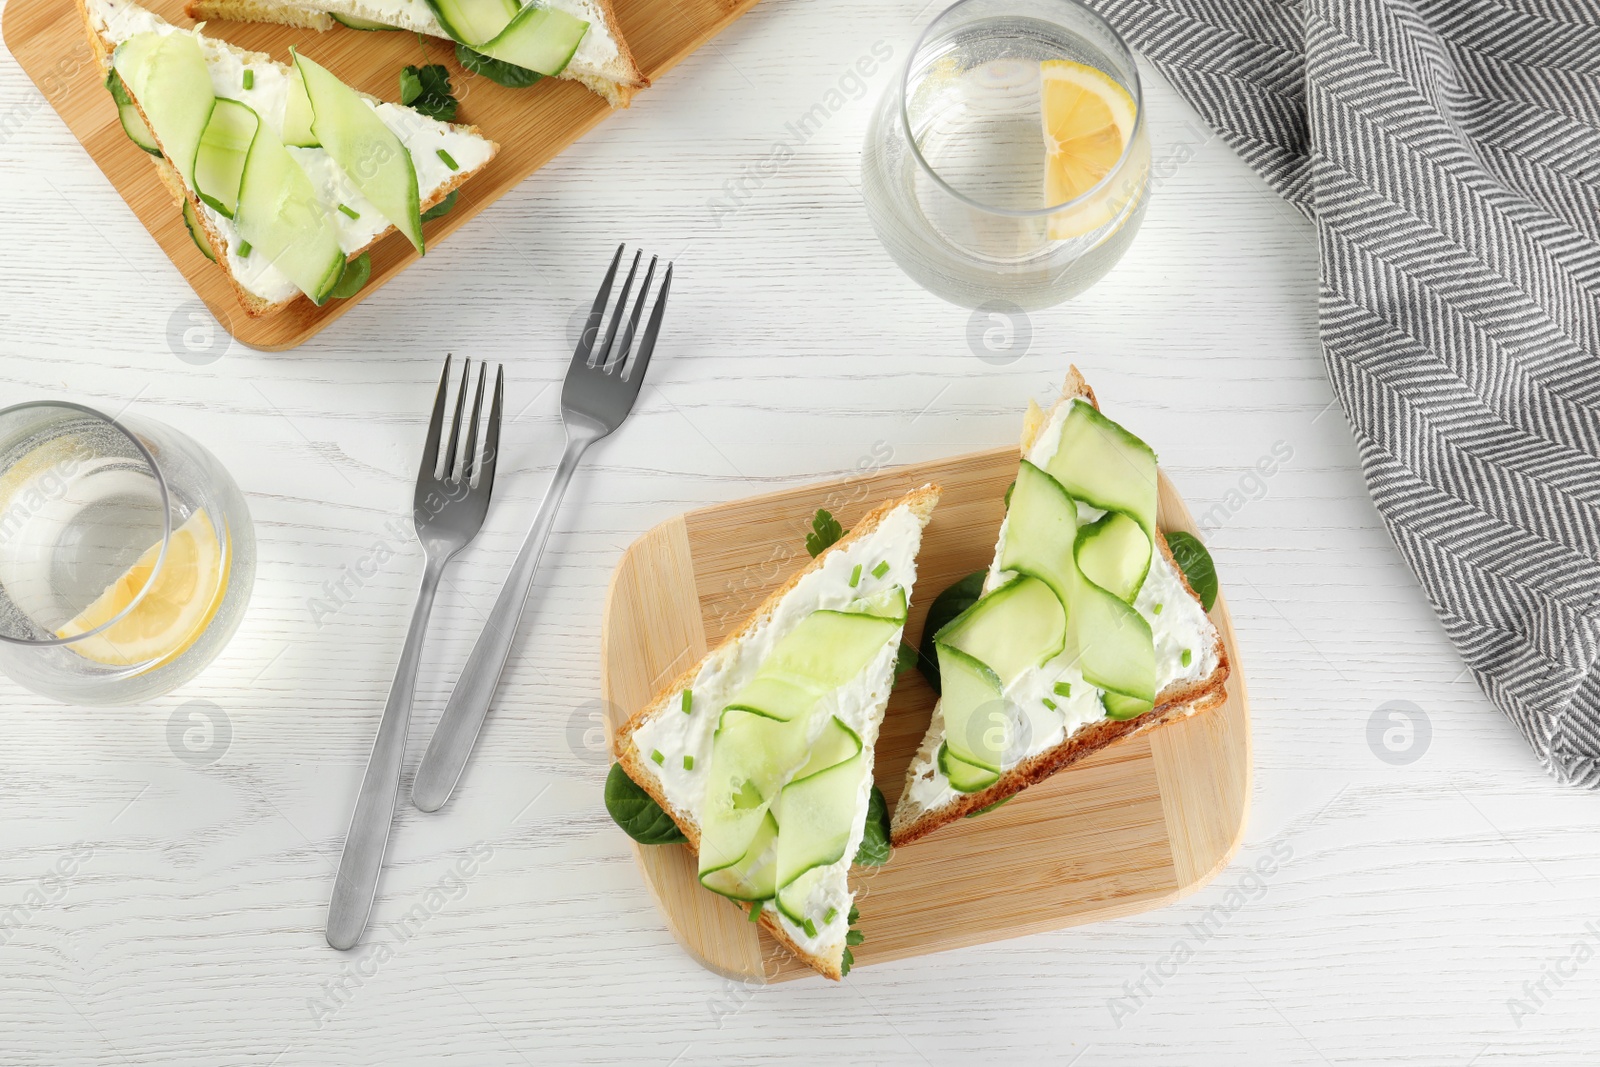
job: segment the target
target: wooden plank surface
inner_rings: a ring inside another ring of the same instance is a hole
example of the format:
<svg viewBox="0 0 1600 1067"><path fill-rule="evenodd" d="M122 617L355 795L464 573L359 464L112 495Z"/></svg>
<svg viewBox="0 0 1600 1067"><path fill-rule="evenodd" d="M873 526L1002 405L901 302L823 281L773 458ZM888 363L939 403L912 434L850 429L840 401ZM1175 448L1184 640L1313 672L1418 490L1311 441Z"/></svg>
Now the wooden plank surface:
<svg viewBox="0 0 1600 1067"><path fill-rule="evenodd" d="M866 942L853 951L861 966L1137 913L1197 889L1227 863L1243 832L1250 777L1249 728L1242 669L1222 596L1212 609L1233 665L1228 700L1220 707L1096 754L977 819L962 820L894 853L888 865L852 871ZM808 561L802 537L816 508L828 507L847 529L878 503L931 481L945 488L918 555L918 581L906 629L907 640L919 639L929 605L940 589L989 563L1003 514L1004 489L1016 473L1017 450L1005 447L707 507L667 521L648 532L626 551L613 577L603 624L601 679L610 732L742 621L771 592ZM699 886L689 848L633 846L636 858L673 935L701 964L731 979L782 981L814 974L729 903ZM919 673L909 672L896 684L876 749L875 778L893 809L936 698ZM1163 529L1195 530L1184 504L1163 474L1159 515Z"/></svg>
<svg viewBox="0 0 1600 1067"><path fill-rule="evenodd" d="M258 349L278 350L296 347L359 304L419 257L407 240L394 230L371 248L372 272L368 284L354 297L317 306L301 298L279 314L255 320L246 316L223 272L200 253L147 155L131 143L121 129L115 107L87 43L75 0L11 0L4 8L3 33L7 47L224 328L236 339ZM410 33L364 32L338 27L325 32L265 24L213 22L207 33L286 62L291 44L357 89L397 101L399 72L406 64L445 63L461 106L455 121L473 124L501 146L495 160L461 187L457 204L446 216L426 224L423 235L430 249L563 150L611 112L604 100L576 83L549 77L526 89L510 89L460 70L451 43ZM653 81L751 7L756 0L616 0L618 26L645 74ZM184 0L140 0L176 26L193 25L183 12Z"/></svg>

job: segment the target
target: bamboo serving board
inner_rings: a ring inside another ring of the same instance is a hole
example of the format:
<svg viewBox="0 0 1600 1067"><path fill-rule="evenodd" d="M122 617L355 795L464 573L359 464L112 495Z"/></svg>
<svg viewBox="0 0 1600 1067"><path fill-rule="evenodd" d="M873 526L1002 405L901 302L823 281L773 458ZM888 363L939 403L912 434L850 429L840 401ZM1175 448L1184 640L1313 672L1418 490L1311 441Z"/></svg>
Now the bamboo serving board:
<svg viewBox="0 0 1600 1067"><path fill-rule="evenodd" d="M866 942L853 950L858 967L1125 915L1164 905L1200 887L1228 864L1243 833L1251 770L1247 700L1243 671L1225 603L1219 594L1211 614L1224 639L1232 667L1225 704L1099 752L978 818L960 821L893 853L888 865L852 871ZM918 556L918 578L904 638L916 645L929 604L941 589L989 564L1004 513L1003 492L1016 473L1018 451L1013 446L712 506L673 518L642 535L625 553L611 579L602 634L602 693L608 704L608 734L743 621L765 597L808 561L803 541L815 509L826 506L847 528L879 503L931 481L944 487ZM740 980L781 981L813 974L731 903L699 886L693 853L685 847L633 845L635 857L672 933L693 957L716 973ZM936 699L918 672L910 670L896 684L876 748L875 778L893 810ZM1183 501L1162 474L1159 503L1161 528L1196 532Z"/></svg>
<svg viewBox="0 0 1600 1067"><path fill-rule="evenodd" d="M270 319L248 319L225 277L195 246L148 156L125 137L101 71L91 53L75 0L9 0L4 9L3 33L6 46L218 320L237 340L258 349L279 350L302 344L416 260L416 252L401 234L392 232L371 248L372 278L358 295L317 308L303 298ZM527 89L508 89L459 70L451 44L427 37L422 46L429 62L446 64L461 105L456 121L475 124L501 147L492 164L461 187L458 203L448 215L424 225L425 240L431 248L573 142L611 112L604 100L573 82L547 78ZM213 22L208 34L286 62L290 45L324 65L349 84L387 100L398 100L398 74L405 65L423 62L417 34L354 31L339 26L326 32L239 22ZM615 0L617 20L641 70L653 81L752 7L754 0ZM183 12L184 0L139 0L177 26L193 25Z"/></svg>

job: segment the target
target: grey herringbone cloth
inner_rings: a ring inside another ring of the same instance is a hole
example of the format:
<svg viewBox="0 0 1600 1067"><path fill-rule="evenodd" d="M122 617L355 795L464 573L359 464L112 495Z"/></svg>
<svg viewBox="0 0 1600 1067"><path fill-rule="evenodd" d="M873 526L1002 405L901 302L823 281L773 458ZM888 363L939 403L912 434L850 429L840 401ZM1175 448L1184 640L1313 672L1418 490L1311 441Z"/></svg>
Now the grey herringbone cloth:
<svg viewBox="0 0 1600 1067"><path fill-rule="evenodd" d="M1600 788L1600 247L1600 1L1586 0L1090 0L1285 198L1315 220L1320 244L1320 332L1327 370L1356 437L1369 490L1392 536L1482 689L1514 722L1559 781Z"/></svg>

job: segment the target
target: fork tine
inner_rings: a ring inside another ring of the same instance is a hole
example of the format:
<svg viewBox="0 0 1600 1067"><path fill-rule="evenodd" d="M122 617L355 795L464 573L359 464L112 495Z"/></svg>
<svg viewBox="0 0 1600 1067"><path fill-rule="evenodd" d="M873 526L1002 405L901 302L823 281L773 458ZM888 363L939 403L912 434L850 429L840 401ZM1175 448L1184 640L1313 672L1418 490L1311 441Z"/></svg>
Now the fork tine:
<svg viewBox="0 0 1600 1067"><path fill-rule="evenodd" d="M478 381L466 436L462 468L462 482L470 486L477 469L480 456L478 445L478 433L481 408L485 390L487 375L487 363L480 362ZM469 382L463 381L464 393Z"/></svg>
<svg viewBox="0 0 1600 1067"><path fill-rule="evenodd" d="M421 465L419 480L433 477L437 469L439 451L452 359L451 355L447 354L436 395L427 433Z"/></svg>
<svg viewBox="0 0 1600 1067"><path fill-rule="evenodd" d="M471 378L471 360L468 358L463 360L463 371L460 385L457 391L453 419L450 426L448 446L444 468L440 477L446 482L454 480L459 441L462 429L462 417L466 396Z"/></svg>
<svg viewBox="0 0 1600 1067"><path fill-rule="evenodd" d="M498 454L503 407L504 369L502 364L497 367L496 383L488 416L483 450L478 462L479 476L477 488L487 501L493 485Z"/></svg>
<svg viewBox="0 0 1600 1067"><path fill-rule="evenodd" d="M625 246L620 243L587 318L586 324L569 367L569 374L587 365L593 348L594 340L597 335L603 319L604 312L617 269Z"/></svg>
<svg viewBox="0 0 1600 1067"><path fill-rule="evenodd" d="M593 367L607 372L611 362L610 356L618 331L619 325L623 319L642 253L642 249L636 251L622 290L616 302L603 346L592 363ZM624 357L626 353L626 340L623 350Z"/></svg>
<svg viewBox="0 0 1600 1067"><path fill-rule="evenodd" d="M669 262L653 309L640 345L639 353L628 370L628 380L634 387L636 395L646 373L661 325L672 279L673 264Z"/></svg>
<svg viewBox="0 0 1600 1067"><path fill-rule="evenodd" d="M626 327L620 352L617 359L617 373L625 377L625 365L646 303L648 299L650 286L657 264L658 257L653 256L637 301L633 309ZM619 303L619 318L623 308Z"/></svg>

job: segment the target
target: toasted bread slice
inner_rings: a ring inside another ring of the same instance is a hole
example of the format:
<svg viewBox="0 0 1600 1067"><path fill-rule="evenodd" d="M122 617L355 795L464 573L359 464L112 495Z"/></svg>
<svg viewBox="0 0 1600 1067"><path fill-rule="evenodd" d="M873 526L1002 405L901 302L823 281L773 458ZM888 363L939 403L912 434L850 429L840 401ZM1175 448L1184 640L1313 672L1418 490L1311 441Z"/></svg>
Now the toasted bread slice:
<svg viewBox="0 0 1600 1067"><path fill-rule="evenodd" d="M255 318L269 317L282 311L304 296L270 266L251 275L238 252L242 239L230 220L204 203L165 158L151 157L159 176L173 197L176 210L187 199L218 267L224 272L248 316ZM266 54L246 51L193 30L177 28L131 0L77 0L92 50L104 71L110 73L112 53L121 42L141 32L188 33L197 36L214 74L218 64L240 65L255 71L273 70L286 73L289 69ZM443 123L394 103L380 106L406 114L405 132L396 131L415 156L428 139L450 137L459 168L427 183L419 166L420 205L423 212L437 205L490 162L499 146L481 135L476 127ZM395 228L390 224L377 229L369 223L366 232L372 235L354 248L345 245L347 259L354 259ZM257 75L257 84L267 80Z"/></svg>
<svg viewBox="0 0 1600 1067"><path fill-rule="evenodd" d="M324 31L337 25L335 15L394 26L401 29L449 40L449 36L425 0L188 0L186 11L190 18L275 23ZM588 32L566 69L556 77L578 82L605 99L614 108L626 108L636 92L649 85L620 30L611 0L554 0L552 5L590 23Z"/></svg>
<svg viewBox="0 0 1600 1067"><path fill-rule="evenodd" d="M770 595L738 630L661 690L617 731L614 750L623 769L672 817L697 853L701 844L700 800L703 796L713 734L734 689L733 680L747 678L766 648L816 608L854 595L854 588L843 585L856 568L861 568L861 589L878 560L895 563L878 581L885 586L899 584L910 597L921 533L941 493L938 485L927 485L868 513L842 538ZM832 914L815 917L816 933L811 935L773 907L762 907L759 921L778 941L825 977L840 979L852 896L848 883L849 867L860 845L870 794L873 750L894 678L894 660L900 643L898 631L857 678L836 691L837 713L859 734L865 759L852 832L841 859L826 869L823 890ZM683 711L683 693L691 693L689 714ZM698 772L684 766L684 756L690 756Z"/></svg>
<svg viewBox="0 0 1600 1067"><path fill-rule="evenodd" d="M1101 718L1067 731L1061 741L1041 751L1028 753L989 787L974 793L954 792L938 767L938 752L945 738L942 704L935 707L928 731L907 772L906 784L891 820L891 842L898 847L912 842L957 819L1004 800L1081 759L1112 744L1222 703L1230 664L1220 634L1204 613L1197 596L1176 564L1166 540L1158 531L1159 558L1151 561L1152 572L1159 567L1168 572L1164 579L1194 602L1191 616L1200 619L1202 640L1210 644L1210 653L1195 660L1197 665L1210 661L1215 665L1202 676L1176 679L1158 694L1154 709L1129 721ZM1026 455L1058 409L1080 398L1099 406L1094 394L1075 366L1068 373L1061 397L1048 413L1031 403L1025 418L1020 452Z"/></svg>

